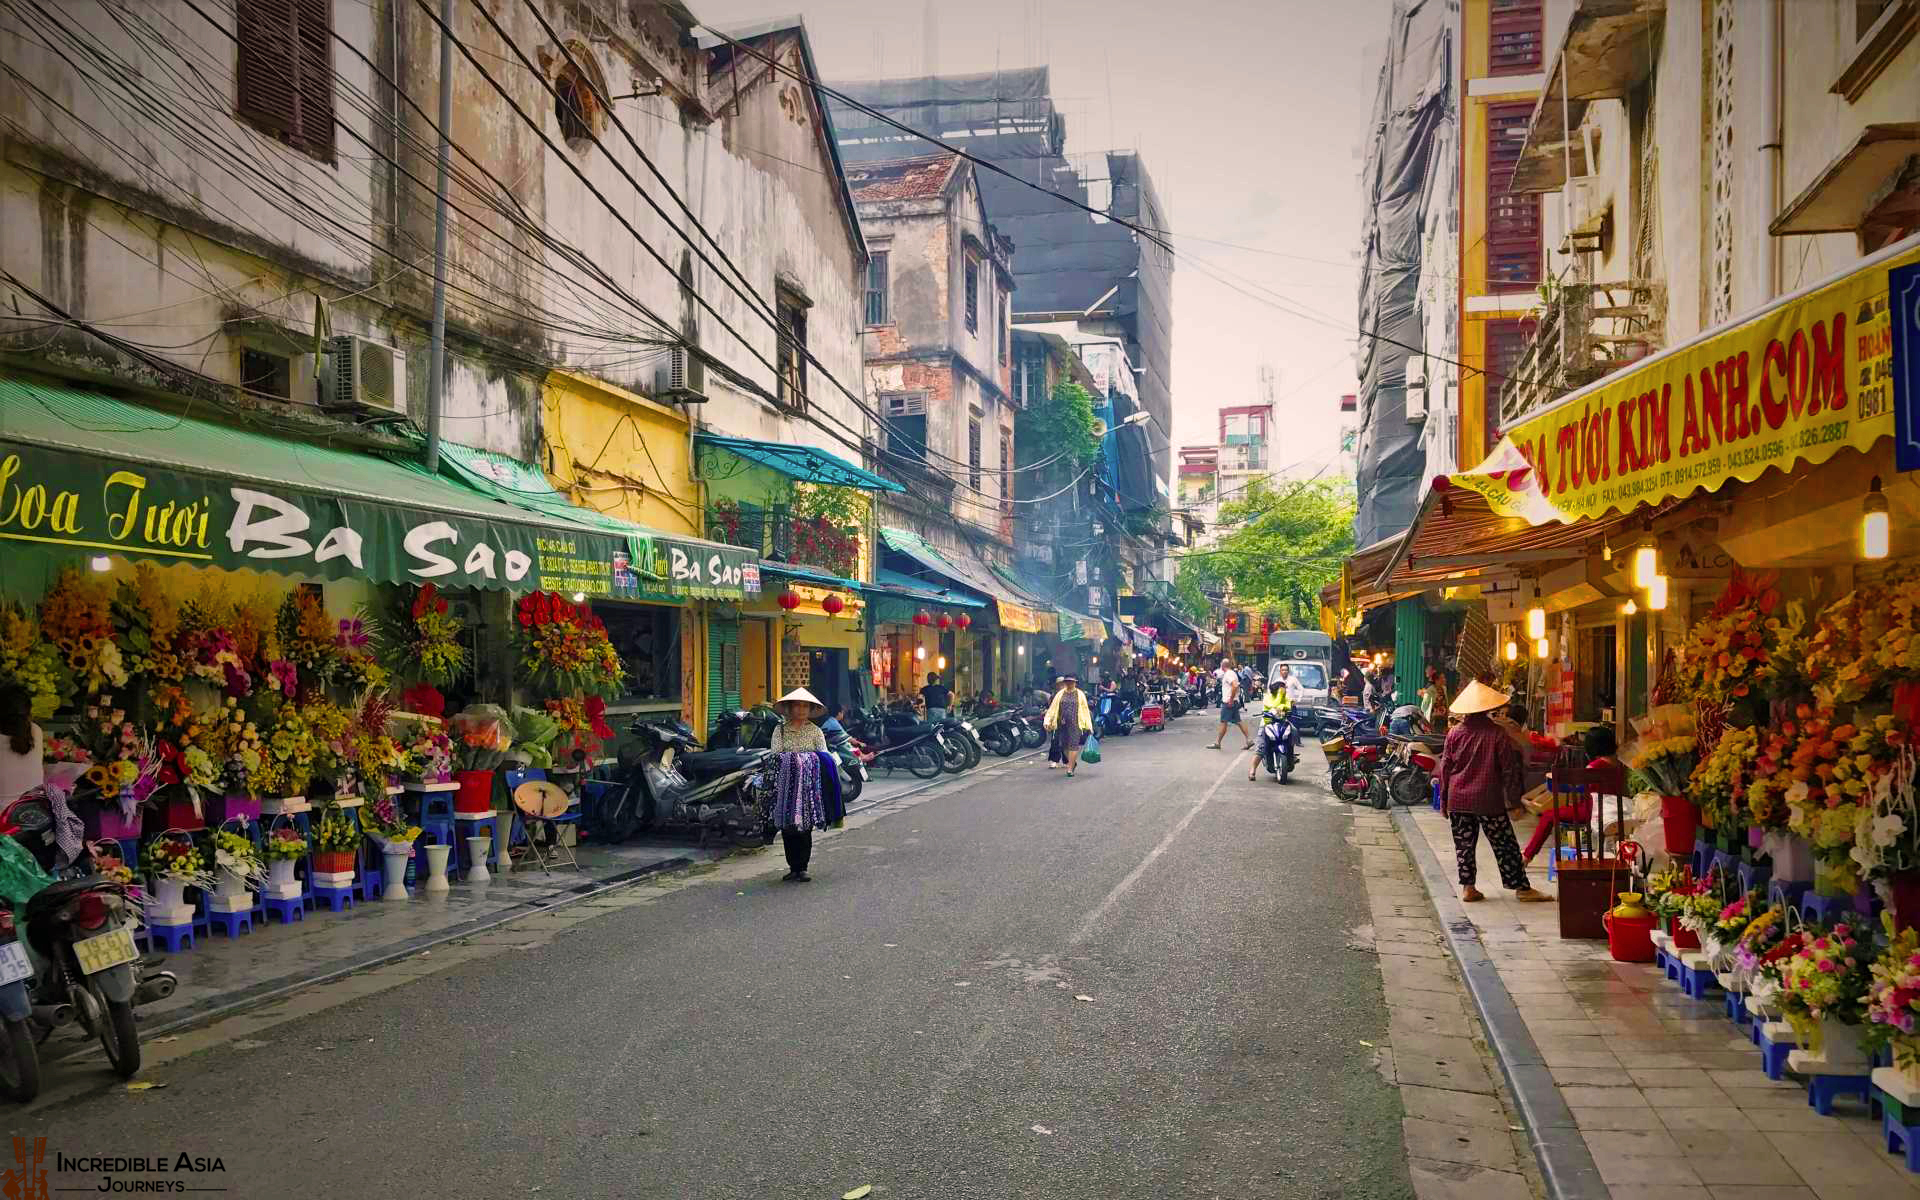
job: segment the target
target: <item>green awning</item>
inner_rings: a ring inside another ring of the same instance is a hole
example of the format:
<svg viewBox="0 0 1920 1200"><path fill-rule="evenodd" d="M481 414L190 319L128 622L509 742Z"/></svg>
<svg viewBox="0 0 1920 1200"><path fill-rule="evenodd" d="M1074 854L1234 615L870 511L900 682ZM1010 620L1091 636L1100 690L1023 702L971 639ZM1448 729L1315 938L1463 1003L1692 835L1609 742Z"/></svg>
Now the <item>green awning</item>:
<svg viewBox="0 0 1920 1200"><path fill-rule="evenodd" d="M442 462L472 488L507 503L539 514L577 520L631 542L631 573L617 573L613 598L641 600L677 600L688 597L739 599L760 593L759 560L754 551L696 538L659 532L616 516L580 507L552 487L545 474L531 464L473 447L443 442Z"/></svg>
<svg viewBox="0 0 1920 1200"><path fill-rule="evenodd" d="M872 473L829 452L814 447L703 433L695 437L697 446L727 451L741 458L803 482L876 491L905 492L902 485Z"/></svg>
<svg viewBox="0 0 1920 1200"><path fill-rule="evenodd" d="M4 584L21 595L42 588L58 570L101 552L326 579L359 578L385 583L434 582L442 586L611 595L620 560L632 554L628 539L594 524L510 505L401 461L298 441L266 428L244 429L148 409L94 392L0 378L0 540L7 543Z"/></svg>

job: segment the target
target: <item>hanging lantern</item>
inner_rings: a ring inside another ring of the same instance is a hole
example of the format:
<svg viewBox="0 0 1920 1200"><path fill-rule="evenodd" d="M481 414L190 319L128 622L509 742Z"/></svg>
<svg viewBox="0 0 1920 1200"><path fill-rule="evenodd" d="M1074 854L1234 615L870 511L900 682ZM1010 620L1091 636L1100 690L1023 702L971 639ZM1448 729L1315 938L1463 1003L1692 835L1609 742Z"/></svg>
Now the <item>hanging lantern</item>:
<svg viewBox="0 0 1920 1200"><path fill-rule="evenodd" d="M953 619L948 615L943 613L938 618L936 623L938 628L943 631L950 629L953 624Z"/></svg>
<svg viewBox="0 0 1920 1200"><path fill-rule="evenodd" d="M789 589L779 594L776 601L780 608L788 612L792 612L798 608L802 602L801 596Z"/></svg>
<svg viewBox="0 0 1920 1200"><path fill-rule="evenodd" d="M1235 615L1229 615L1226 619L1225 627L1228 632L1233 632L1237 630L1238 626L1238 617Z"/></svg>
<svg viewBox="0 0 1920 1200"><path fill-rule="evenodd" d="M845 608L845 602L837 593L828 593L821 602L821 606L824 612L831 616L838 616Z"/></svg>
<svg viewBox="0 0 1920 1200"><path fill-rule="evenodd" d="M912 619L915 626L926 627L932 623L932 619L929 613L923 609L915 613Z"/></svg>
<svg viewBox="0 0 1920 1200"><path fill-rule="evenodd" d="M964 613L955 618L956 623L959 629L964 630L969 629L972 623L972 618Z"/></svg>

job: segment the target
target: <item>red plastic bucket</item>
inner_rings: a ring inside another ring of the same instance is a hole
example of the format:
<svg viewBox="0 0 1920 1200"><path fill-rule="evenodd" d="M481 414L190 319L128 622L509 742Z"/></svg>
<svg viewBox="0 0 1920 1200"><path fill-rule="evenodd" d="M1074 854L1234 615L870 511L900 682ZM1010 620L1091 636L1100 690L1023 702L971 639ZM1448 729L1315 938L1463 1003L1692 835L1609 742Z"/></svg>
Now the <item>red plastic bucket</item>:
<svg viewBox="0 0 1920 1200"><path fill-rule="evenodd" d="M493 770L468 770L455 773L459 786L454 806L456 814L491 813L493 809L493 797L494 774Z"/></svg>
<svg viewBox="0 0 1920 1200"><path fill-rule="evenodd" d="M1657 920L1653 915L1637 918L1616 917L1612 912L1602 914L1602 923L1607 931L1610 954L1616 961L1641 963L1652 962L1655 957L1651 936Z"/></svg>
<svg viewBox="0 0 1920 1200"><path fill-rule="evenodd" d="M1664 828L1664 840L1666 852L1675 858L1691 856L1696 838L1698 810L1687 797L1678 795L1667 795L1661 797L1661 810Z"/></svg>

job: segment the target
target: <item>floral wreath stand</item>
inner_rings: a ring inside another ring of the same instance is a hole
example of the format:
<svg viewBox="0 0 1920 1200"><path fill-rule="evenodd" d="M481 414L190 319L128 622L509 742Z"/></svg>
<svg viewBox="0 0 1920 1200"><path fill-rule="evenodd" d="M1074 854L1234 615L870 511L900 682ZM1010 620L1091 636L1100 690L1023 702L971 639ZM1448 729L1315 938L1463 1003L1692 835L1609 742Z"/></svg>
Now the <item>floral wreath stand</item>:
<svg viewBox="0 0 1920 1200"><path fill-rule="evenodd" d="M278 916L282 925L304 920L306 906L313 901L309 820L310 809L303 797L263 801L263 806L273 806L272 817L267 827L268 833L284 824L299 831L302 836L309 838L309 855L300 859L279 860L269 863L269 879L261 894L261 902L267 916Z"/></svg>
<svg viewBox="0 0 1920 1200"><path fill-rule="evenodd" d="M237 895L219 890L206 897L205 902L209 933L218 930L230 939L252 932L256 916L264 923L264 909L259 900L257 891L248 888ZM258 851L260 842L256 824L240 815L221 822L214 832L231 832L250 837Z"/></svg>
<svg viewBox="0 0 1920 1200"><path fill-rule="evenodd" d="M185 894L193 884L161 874L148 878L143 911L147 938L152 945L173 954L197 946L197 934L212 935L204 895L188 901ZM179 828L166 828L155 839L179 837L191 840L191 831Z"/></svg>

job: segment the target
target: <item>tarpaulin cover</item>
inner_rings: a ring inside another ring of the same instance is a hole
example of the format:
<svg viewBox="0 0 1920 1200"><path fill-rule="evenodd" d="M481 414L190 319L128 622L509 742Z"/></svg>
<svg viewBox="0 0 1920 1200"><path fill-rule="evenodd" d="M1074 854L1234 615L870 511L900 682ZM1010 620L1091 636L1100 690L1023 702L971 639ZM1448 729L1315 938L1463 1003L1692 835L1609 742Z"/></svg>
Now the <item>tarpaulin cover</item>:
<svg viewBox="0 0 1920 1200"><path fill-rule="evenodd" d="M1453 60L1451 27L1444 0L1395 0L1388 52L1378 80L1371 142L1363 168L1363 266L1358 313L1360 329L1377 335L1360 340L1356 545L1369 546L1408 527L1414 516L1426 464L1418 426L1406 420L1406 365L1413 348L1424 344L1419 292L1421 249L1431 173L1451 166L1433 161L1438 133L1451 116Z"/></svg>

